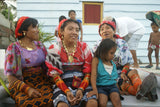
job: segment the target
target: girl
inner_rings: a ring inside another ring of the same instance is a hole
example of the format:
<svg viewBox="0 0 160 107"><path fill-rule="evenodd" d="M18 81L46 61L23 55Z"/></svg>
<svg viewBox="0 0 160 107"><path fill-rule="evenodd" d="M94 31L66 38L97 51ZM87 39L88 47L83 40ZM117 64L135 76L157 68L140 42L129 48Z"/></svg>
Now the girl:
<svg viewBox="0 0 160 107"><path fill-rule="evenodd" d="M117 47L116 43L110 39L104 39L100 44L97 49L94 55L94 57L92 61L92 65L91 80L92 88L93 86L93 91L89 92L88 97L93 96L91 95L96 95L98 96L99 106L102 107L106 107L107 105L107 104L109 97L114 107L121 107L121 105L119 91L118 87L116 85L117 81L115 80L118 78L118 74L117 71L116 66L113 62L112 60L116 51Z"/></svg>

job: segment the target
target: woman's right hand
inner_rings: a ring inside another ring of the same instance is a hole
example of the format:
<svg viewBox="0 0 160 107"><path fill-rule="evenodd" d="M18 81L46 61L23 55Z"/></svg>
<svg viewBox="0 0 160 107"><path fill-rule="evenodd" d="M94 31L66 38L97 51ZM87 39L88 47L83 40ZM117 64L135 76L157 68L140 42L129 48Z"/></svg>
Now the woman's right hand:
<svg viewBox="0 0 160 107"><path fill-rule="evenodd" d="M35 89L34 88L30 88L28 91L28 96L33 98L37 98L41 97L41 93Z"/></svg>
<svg viewBox="0 0 160 107"><path fill-rule="evenodd" d="M68 91L66 95L69 102L71 106L75 105L76 103L76 96L75 98L73 94L70 90L69 93Z"/></svg>
<svg viewBox="0 0 160 107"><path fill-rule="evenodd" d="M124 81L128 81L129 80L125 73L121 73L121 77Z"/></svg>

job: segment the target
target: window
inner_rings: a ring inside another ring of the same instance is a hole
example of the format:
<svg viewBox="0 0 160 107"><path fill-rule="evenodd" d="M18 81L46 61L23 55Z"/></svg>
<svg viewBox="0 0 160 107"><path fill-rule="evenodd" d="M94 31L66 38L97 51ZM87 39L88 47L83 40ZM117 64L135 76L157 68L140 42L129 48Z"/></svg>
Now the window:
<svg viewBox="0 0 160 107"><path fill-rule="evenodd" d="M91 2L83 2L83 20L82 18L83 25L96 25L101 23L103 17L102 12L103 14L103 6L102 8L103 4L104 3L101 3L97 2L99 3L93 2L95 3Z"/></svg>

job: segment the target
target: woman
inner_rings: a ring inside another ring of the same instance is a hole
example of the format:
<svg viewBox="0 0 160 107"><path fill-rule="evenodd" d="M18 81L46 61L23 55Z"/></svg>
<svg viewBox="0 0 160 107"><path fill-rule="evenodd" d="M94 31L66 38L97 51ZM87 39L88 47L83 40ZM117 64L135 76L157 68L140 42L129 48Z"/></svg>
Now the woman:
<svg viewBox="0 0 160 107"><path fill-rule="evenodd" d="M51 45L49 49L48 56L46 62L47 67L48 66L49 70L48 74L53 77L54 82L55 82L53 95L54 93L54 106L57 107L62 107L79 106L85 104L86 107L97 107L97 105L96 96L92 96L88 98L86 96L88 91L92 90L91 86L89 84L91 68L91 65L92 55L90 50L86 43L80 42L78 40L79 31L80 29L79 24L77 21L70 19L65 19L60 22L59 27L59 36L61 39L60 43Z"/></svg>
<svg viewBox="0 0 160 107"><path fill-rule="evenodd" d="M142 85L141 86L142 82L140 78L136 69L129 69L130 65L131 64L133 63L132 56L130 52L127 44L124 40L120 39L116 39L115 36L115 32L116 26L114 22L110 21L103 21L99 26L99 33L102 38L102 40L107 38L111 39L116 42L117 46L117 49L115 54L115 58L113 60L116 64L118 73L119 75L119 79L118 84L120 89L121 94L127 94L136 95L138 91L141 91L145 86L146 85ZM94 50L96 49L101 41L101 40L97 42L94 48ZM152 85L152 83L151 81L147 81L147 83L148 84ZM144 93L142 94L146 94L148 93ZM152 78L153 80L155 79L153 78ZM144 88L147 89L147 88L148 87ZM145 82L146 82L146 81L142 81ZM138 93L141 94L143 93ZM141 95L144 96L146 95Z"/></svg>
<svg viewBox="0 0 160 107"><path fill-rule="evenodd" d="M45 64L45 60L47 53L47 52L44 46L41 42L37 41L39 38L38 22L36 19L28 17L22 16L24 17L20 17L17 23L15 31L15 35L18 40L18 41L13 43L7 48L5 62L5 69L4 71L8 78L9 82L9 86L10 96L15 100L16 106L20 106L29 107L33 106L35 107L44 106L48 106L48 107L53 105L53 93L51 85L46 74Z"/></svg>

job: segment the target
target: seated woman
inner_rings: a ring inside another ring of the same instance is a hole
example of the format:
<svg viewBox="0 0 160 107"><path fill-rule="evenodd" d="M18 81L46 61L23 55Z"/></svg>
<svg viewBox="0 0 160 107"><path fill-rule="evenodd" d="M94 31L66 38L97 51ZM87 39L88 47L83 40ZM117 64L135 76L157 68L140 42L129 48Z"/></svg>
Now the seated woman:
<svg viewBox="0 0 160 107"><path fill-rule="evenodd" d="M46 107L53 106L53 93L51 85L49 82L46 72L47 71L45 66L45 60L47 53L47 52L44 46L41 42L37 41L39 38L38 22L35 18L25 17L23 16L18 20L15 31L15 35L18 40L18 41L13 43L7 48L5 62L5 68L4 72L7 76L9 81L9 87L10 95L15 101L16 106L25 107L30 107L34 106L35 107L44 106Z"/></svg>
<svg viewBox="0 0 160 107"><path fill-rule="evenodd" d="M46 60L46 65L48 66L49 70L48 74L53 77L54 82L55 82L53 95L54 93L54 106L57 107L61 107L80 106L93 107L97 107L97 105L96 96L94 95L88 98L87 97L87 92L91 91L92 89L89 82L91 69L92 54L89 48L86 43L82 42L79 42L78 39L80 27L78 22L74 20L70 19L65 19L60 22L59 27L59 36L62 40L58 43L54 44L49 47L48 56Z"/></svg>
<svg viewBox="0 0 160 107"><path fill-rule="evenodd" d="M99 33L102 38L103 39L99 41L95 44L93 51L97 48L100 42L104 39L109 38L107 39L111 39L116 42L117 46L117 48L114 59L113 60L115 63L117 67L117 70L119 75L119 79L118 84L119 82L120 93L123 94L130 94L135 96L136 95L139 90L140 92L142 88L143 89L147 90L149 88L145 86L147 85L142 85L141 86L142 82L138 73L136 69L130 69L130 64L134 63L133 62L132 56L130 52L127 44L123 39L119 39L115 37L115 32L116 26L114 22L110 21L103 21L99 26ZM146 84L150 84L148 86L152 87L152 81L142 81L145 82ZM147 93L147 91L143 93L139 93L137 94L142 94L140 95L145 96ZM153 75L150 79L154 80ZM147 80L146 78L145 80Z"/></svg>

